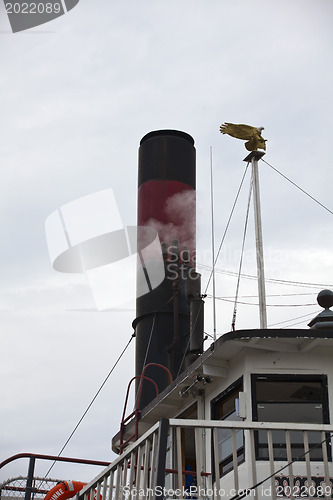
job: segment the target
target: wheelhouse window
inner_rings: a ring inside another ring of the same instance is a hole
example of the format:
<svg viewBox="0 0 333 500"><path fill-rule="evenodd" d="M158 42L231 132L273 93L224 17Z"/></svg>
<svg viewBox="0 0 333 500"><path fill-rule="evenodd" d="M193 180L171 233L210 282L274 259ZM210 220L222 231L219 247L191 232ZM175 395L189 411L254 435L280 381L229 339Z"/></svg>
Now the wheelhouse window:
<svg viewBox="0 0 333 500"><path fill-rule="evenodd" d="M252 400L253 420L264 422L309 423L314 424L329 423L327 377L323 375L316 376L306 375L258 375L252 375ZM287 460L285 431L273 431L273 443L274 459ZM305 460L304 452L303 434L300 430L290 432L292 456L293 459ZM310 460L322 460L321 432L309 432ZM268 459L268 452L267 433L259 430L256 434L256 447L257 459ZM328 453L331 458L329 446Z"/></svg>
<svg viewBox="0 0 333 500"><path fill-rule="evenodd" d="M243 391L243 379L238 379L238 380L211 402L211 411L212 419L221 420L236 421L243 420L237 414L237 409L239 397L239 393ZM229 472L233 469L232 429L218 429L218 445L219 467L221 476ZM237 463L239 464L245 460L244 449L244 434L243 430L236 430Z"/></svg>

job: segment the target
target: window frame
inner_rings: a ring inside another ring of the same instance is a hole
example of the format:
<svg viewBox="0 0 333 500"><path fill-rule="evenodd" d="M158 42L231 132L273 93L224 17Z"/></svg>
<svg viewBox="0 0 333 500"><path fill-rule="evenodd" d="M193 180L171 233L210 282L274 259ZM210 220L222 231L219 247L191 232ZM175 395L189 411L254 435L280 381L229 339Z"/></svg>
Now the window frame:
<svg viewBox="0 0 333 500"><path fill-rule="evenodd" d="M257 389L256 384L258 380L265 378L271 382L279 382L283 383L290 382L321 382L323 399L320 403L322 406L322 410L323 424L330 424L328 385L328 376L325 374L288 374L257 373L253 373L251 376L251 390L252 412L252 418L253 422L258 422L258 405L266 402L257 399ZM255 448L256 460L261 460L265 461L269 459L266 457L260 456L259 437L258 431L256 431L254 435L255 439ZM330 442L327 442L328 461L332 461L332 454ZM322 461L322 458L311 458L311 461ZM280 404L295 404L295 402L290 401L290 403L286 401ZM297 460L304 460L306 459L301 457Z"/></svg>
<svg viewBox="0 0 333 500"><path fill-rule="evenodd" d="M244 390L243 387L244 387L243 380L243 376L241 376L235 381L210 401L211 413L211 419L214 420L218 420L220 419L216 416L217 414L217 408L218 404L227 399L235 392L240 391L240 392Z"/></svg>
<svg viewBox="0 0 333 500"><path fill-rule="evenodd" d="M233 413L232 411L225 415L224 418L220 419L218 413L218 409L219 405L225 401L235 393L238 392L242 392L244 389L244 385L243 376L241 376L225 389L210 401L210 414L212 420L224 420ZM223 472L223 468L228 466L232 460L232 454L223 459L219 462L220 470L220 478L233 471L233 467ZM245 462L245 444L244 431L243 434L243 445L237 449L237 456L243 456L238 463L238 466ZM212 443L212 454L213 452L213 441ZM215 472L213 478L215 481Z"/></svg>

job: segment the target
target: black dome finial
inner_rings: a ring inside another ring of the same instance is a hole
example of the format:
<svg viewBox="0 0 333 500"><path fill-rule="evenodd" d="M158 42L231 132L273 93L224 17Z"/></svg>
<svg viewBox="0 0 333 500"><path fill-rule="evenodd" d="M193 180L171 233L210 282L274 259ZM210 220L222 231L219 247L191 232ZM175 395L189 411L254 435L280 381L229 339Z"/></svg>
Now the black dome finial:
<svg viewBox="0 0 333 500"><path fill-rule="evenodd" d="M328 309L333 306L333 293L331 290L325 289L318 293L317 300L318 304L325 309Z"/></svg>
<svg viewBox="0 0 333 500"><path fill-rule="evenodd" d="M328 329L333 330L333 313L330 309L333 305L333 291L326 289L318 293L317 301L320 306L325 309L320 313L313 319L311 321L308 325L313 329Z"/></svg>

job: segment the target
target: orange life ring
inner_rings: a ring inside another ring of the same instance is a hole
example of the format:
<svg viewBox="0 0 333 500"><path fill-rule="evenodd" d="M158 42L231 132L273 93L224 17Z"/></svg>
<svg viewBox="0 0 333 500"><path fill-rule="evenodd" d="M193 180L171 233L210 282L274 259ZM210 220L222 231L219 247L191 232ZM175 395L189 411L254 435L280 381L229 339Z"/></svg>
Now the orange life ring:
<svg viewBox="0 0 333 500"><path fill-rule="evenodd" d="M87 483L76 481L68 481L59 483L50 490L46 495L44 500L66 500L76 495Z"/></svg>

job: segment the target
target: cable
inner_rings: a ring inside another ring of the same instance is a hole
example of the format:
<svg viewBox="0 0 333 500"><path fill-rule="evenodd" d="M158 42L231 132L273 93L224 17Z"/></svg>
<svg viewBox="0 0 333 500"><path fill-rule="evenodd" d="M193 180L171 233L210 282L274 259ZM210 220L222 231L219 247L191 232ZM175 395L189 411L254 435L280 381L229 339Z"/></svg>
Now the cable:
<svg viewBox="0 0 333 500"><path fill-rule="evenodd" d="M312 283L299 281L288 280L272 279L266 278L266 282L282 285L300 287L333 288L333 285L329 284ZM216 264L220 254L222 246L224 242L239 196L247 171L249 165L248 161L239 187L236 196L234 203L232 207L222 239L216 256L215 263ZM301 191L318 204L333 215L333 212L311 195L299 186L285 175L262 158L260 159L298 189ZM205 291L206 295L213 273L211 266L196 263L198 268L210 271L210 273ZM215 272L238 277L238 273L224 270L214 267ZM247 279L257 280L257 277L253 275L241 274L241 277ZM179 375L182 366L185 358L184 356L177 375ZM306 304L306 306L315 305L313 304Z"/></svg>
<svg viewBox="0 0 333 500"><path fill-rule="evenodd" d="M243 238L240 259L239 268L237 282L236 291L234 301L234 307L231 327L234 332L235 330L235 325L237 312L238 296L240 283L242 264L243 264L243 260L245 244L246 237L248 225L249 213L251 201L253 185L253 178L251 178L249 194L245 221L243 234Z"/></svg>
<svg viewBox="0 0 333 500"><path fill-rule="evenodd" d="M318 314L320 311L317 310L312 313L307 313L309 314L304 315L289 319L290 320L284 320L286 321L279 322L269 325L269 327L272 327L283 324L288 323L291 321L292 321L303 318L308 318L309 319L313 317L313 315ZM303 320L306 321L305 319ZM302 323L303 321L302 322L299 323ZM297 324L299 324L298 322ZM292 324L291 326L293 326Z"/></svg>
<svg viewBox="0 0 333 500"><path fill-rule="evenodd" d="M217 254L215 260L215 264L216 264L228 229L239 197L240 192L242 188L247 171L248 170L249 162L247 164L242 178L231 210L227 223L224 233L221 240ZM192 332L190 332L189 339L181 362L177 374L177 378L180 373L186 356L186 354L190 344ZM212 269L205 289L204 295L206 295L213 273ZM192 330L193 331L199 316L199 310L194 324ZM203 307L203 304L200 305Z"/></svg>
<svg viewBox="0 0 333 500"><path fill-rule="evenodd" d="M261 159L261 160L289 182L302 192L305 194L323 208L333 215L333 211L332 211L320 202L306 191L299 186L285 175L266 161L262 158Z"/></svg>
<svg viewBox="0 0 333 500"><path fill-rule="evenodd" d="M214 339L213 335L209 334L208 332L204 332L204 334L213 339L214 341Z"/></svg>
<svg viewBox="0 0 333 500"><path fill-rule="evenodd" d="M299 286L303 287L308 286L323 288L324 287L333 287L333 285L331 284L310 283L306 282L296 281L287 280L275 279L270 279L266 281L268 281L278 284L286 284L286 285L290 284L294 286Z"/></svg>
<svg viewBox="0 0 333 500"><path fill-rule="evenodd" d="M288 329L294 326L296 326L304 323L307 320L304 320L299 322L293 323L291 324L283 327L280 329ZM312 318L307 318L310 319Z"/></svg>
<svg viewBox="0 0 333 500"><path fill-rule="evenodd" d="M312 283L306 282L288 280L284 280L271 278L266 278L265 281L270 283L286 285L290 286L309 287L324 288L328 288L332 287L333 289L333 284ZM215 267L215 272L227 275L228 276L237 277L238 273L233 271L229 271L218 268ZM243 274L242 272L241 276L246 279L257 280L257 276L253 275ZM211 270L211 266L202 264L197 264L198 268L209 271Z"/></svg>
<svg viewBox="0 0 333 500"><path fill-rule="evenodd" d="M308 292L310 293L301 293L281 294L267 294L266 297L286 297L305 296L309 296L309 295L313 296L313 292ZM259 296L257 295L243 295L239 298L256 298ZM217 297L221 300L233 299L233 296L228 296L226 297ZM211 298L212 296L211 294L207 294L207 297Z"/></svg>
<svg viewBox="0 0 333 500"><path fill-rule="evenodd" d="M298 307L309 306L313 306L316 304L314 303L307 303L303 304L267 304L267 307ZM259 306L259 304L257 303L242 301L238 301L237 299L237 304L248 305L255 306ZM227 302L235 302L235 300L221 297L214 297L218 300L219 300ZM211 294L207 295L208 298L212 298Z"/></svg>
<svg viewBox="0 0 333 500"><path fill-rule="evenodd" d="M227 223L224 233L221 240L215 260L215 264L216 264L219 257L220 252L226 236L227 231L228 231L231 220L232 217L242 188L247 171L248 170L249 162L248 162L245 169L241 182L236 195ZM213 271L211 271L207 284L205 291L205 293L206 293L212 277Z"/></svg>
<svg viewBox="0 0 333 500"><path fill-rule="evenodd" d="M62 453L66 447L72 437L76 431L86 415L98 396L104 386L119 362L135 336L135 331L129 340L127 344L119 356L98 390L86 409L63 446L57 456L59 457ZM56 461L54 461L45 475L46 478L50 472L55 465Z"/></svg>
<svg viewBox="0 0 333 500"><path fill-rule="evenodd" d="M288 280L266 279L266 282L269 282L282 285L305 287L312 286L312 287L329 288L333 286L331 285L315 284ZM260 159L275 171L298 189L305 194L323 208L327 211L333 215L333 211L332 211L303 189L285 175L262 158ZM227 232L234 210L245 176L249 163L248 163L239 189L230 215L228 221L224 234L222 238L216 258L215 265L217 261ZM214 272L220 272L227 275L233 276L237 276L237 291L239 284L239 273L237 273L220 270L214 266ZM245 275L242 274L241 276L250 279L257 279L257 276ZM197 264L197 268L209 269L209 266ZM211 270L206 289L207 290L212 276L212 272ZM305 304L309 306L314 304ZM235 301L235 308L236 306L236 299ZM294 306L301 306L298 304ZM223 299L216 297L221 300ZM279 305L275 305L276 307Z"/></svg>

